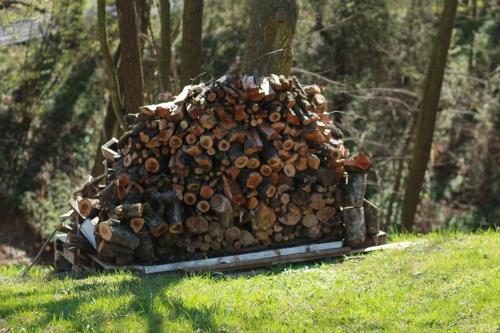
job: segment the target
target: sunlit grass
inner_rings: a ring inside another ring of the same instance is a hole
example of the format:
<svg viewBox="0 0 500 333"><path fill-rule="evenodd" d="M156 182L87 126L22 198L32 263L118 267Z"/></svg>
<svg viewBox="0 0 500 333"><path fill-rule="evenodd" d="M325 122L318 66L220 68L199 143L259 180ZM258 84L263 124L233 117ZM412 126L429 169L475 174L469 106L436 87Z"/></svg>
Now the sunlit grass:
<svg viewBox="0 0 500 333"><path fill-rule="evenodd" d="M499 326L500 296L500 237L496 232L478 234L435 234L423 237L397 236L398 240L411 240L416 242L410 249L376 252L367 255L347 257L341 260L305 265L283 266L269 273L246 277L230 277L219 274L191 275L182 277L156 276L141 277L128 272L103 273L76 279L67 276L51 277L47 268L36 268L24 279L19 278L23 267L0 267L0 328L14 331L89 332L97 331L118 332L183 332L188 331L219 332L322 332L340 331L355 332L378 331L412 332L441 331L474 332L497 332Z"/></svg>

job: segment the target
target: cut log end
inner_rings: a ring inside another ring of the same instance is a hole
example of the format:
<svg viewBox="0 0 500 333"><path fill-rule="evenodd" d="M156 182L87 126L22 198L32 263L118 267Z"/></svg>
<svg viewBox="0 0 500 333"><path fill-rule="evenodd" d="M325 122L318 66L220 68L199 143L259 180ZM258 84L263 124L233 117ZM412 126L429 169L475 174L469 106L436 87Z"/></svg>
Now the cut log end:
<svg viewBox="0 0 500 333"><path fill-rule="evenodd" d="M249 160L250 159L246 156L239 156L234 162L234 164L236 167L241 169L242 168L246 167L247 164Z"/></svg>
<svg viewBox="0 0 500 333"><path fill-rule="evenodd" d="M161 224L154 228L153 228L150 230L152 235L155 237L159 237L161 236L169 231L169 228L167 224Z"/></svg>
<svg viewBox="0 0 500 333"><path fill-rule="evenodd" d="M184 232L184 228L182 224L173 224L175 225L170 225L168 228L168 232L172 234L182 234Z"/></svg>
<svg viewBox="0 0 500 333"><path fill-rule="evenodd" d="M159 171L160 167L160 165L157 159L153 157L150 157L146 159L144 166L147 171L151 173L156 173Z"/></svg>
<svg viewBox="0 0 500 333"><path fill-rule="evenodd" d="M129 223L129 224L131 228L135 233L139 233L142 229L145 223L145 220L142 218L132 218Z"/></svg>

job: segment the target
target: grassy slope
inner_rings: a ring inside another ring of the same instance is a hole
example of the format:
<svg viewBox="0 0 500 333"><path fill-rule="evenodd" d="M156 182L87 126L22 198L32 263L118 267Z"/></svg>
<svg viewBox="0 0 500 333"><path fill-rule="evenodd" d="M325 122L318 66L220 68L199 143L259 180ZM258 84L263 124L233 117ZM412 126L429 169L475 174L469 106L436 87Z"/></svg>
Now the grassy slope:
<svg viewBox="0 0 500 333"><path fill-rule="evenodd" d="M436 235L415 239L418 243L410 249L380 252L347 258L343 261L284 268L273 273L254 276L229 278L218 275L195 275L181 278L158 276L141 278L126 272L99 275L73 280L68 277L48 278L46 269L35 269L29 278L19 279L20 267L0 267L0 329L39 331L117 331L148 332L205 331L252 331L269 332L312 331L400 331L411 332L438 331L495 332L499 329L500 297L500 238L498 233L490 232L476 235Z"/></svg>

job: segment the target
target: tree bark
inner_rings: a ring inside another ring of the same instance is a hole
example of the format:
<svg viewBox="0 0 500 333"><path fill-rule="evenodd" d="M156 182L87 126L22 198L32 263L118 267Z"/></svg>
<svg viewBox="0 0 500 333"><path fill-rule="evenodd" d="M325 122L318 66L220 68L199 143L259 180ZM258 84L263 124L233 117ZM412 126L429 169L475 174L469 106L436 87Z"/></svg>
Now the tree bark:
<svg viewBox="0 0 500 333"><path fill-rule="evenodd" d="M125 0L116 0L116 6L118 14L118 22L121 45L121 69L120 74L123 84L121 91L123 96L124 108L127 113L138 113L138 107L144 105L144 82L140 46L138 21L135 1Z"/></svg>
<svg viewBox="0 0 500 333"><path fill-rule="evenodd" d="M201 73L201 52L202 30L203 0L184 0L182 31L181 60L180 77L182 87L189 84L191 79L195 77Z"/></svg>
<svg viewBox="0 0 500 333"><path fill-rule="evenodd" d="M103 65L108 77L110 89L109 90L113 111L118 122L123 129L125 129L122 118L123 118L123 109L121 101L121 92L115 67L111 54L107 38L106 17L106 0L97 0L98 31L100 44L101 53L103 58Z"/></svg>
<svg viewBox="0 0 500 333"><path fill-rule="evenodd" d="M170 72L171 50L171 42L170 11L170 0L159 0L159 14L161 27L160 34L160 48L158 56L158 65L160 82L162 91L170 90Z"/></svg>
<svg viewBox="0 0 500 333"><path fill-rule="evenodd" d="M248 3L251 7L250 29L247 37L246 48L246 52L244 60L244 72L249 73L253 73L257 75L280 74L288 75L292 64L292 44L295 32L298 16L298 4L296 0L255 0Z"/></svg>
<svg viewBox="0 0 500 333"><path fill-rule="evenodd" d="M446 0L440 21L440 25L437 37L433 46L429 67L428 67L419 117L417 123L415 143L412 154L412 159L404 196L402 214L401 218L404 229L410 233L413 229L416 211L420 200L419 197L427 166L429 160L435 125L437 111L446 63L447 55L450 43L455 16L457 5L457 0Z"/></svg>

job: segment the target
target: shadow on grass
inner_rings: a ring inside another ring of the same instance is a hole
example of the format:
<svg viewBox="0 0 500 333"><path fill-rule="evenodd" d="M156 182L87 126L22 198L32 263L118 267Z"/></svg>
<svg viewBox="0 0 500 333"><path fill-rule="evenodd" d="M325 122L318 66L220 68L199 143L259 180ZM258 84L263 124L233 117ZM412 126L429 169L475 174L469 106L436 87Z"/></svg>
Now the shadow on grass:
<svg viewBox="0 0 500 333"><path fill-rule="evenodd" d="M187 277L173 276L144 276L134 275L130 278L117 282L96 281L92 279L84 279L92 274L86 274L78 278L72 278L71 274L48 276L49 280L59 280L57 287L44 289L38 286L28 290L24 289L10 294L14 299L13 303L0 305L0 318L7 318L11 316L17 316L22 312L30 312L36 317L36 321L20 323L27 331L50 327L56 318L69 321L71 330L80 331L86 330L89 323L100 325L117 317L137 316L143 318L146 324L143 330L150 332L168 331L168 327L164 327L166 320L172 321L181 320L189 323L193 330L200 330L206 332L218 331L214 318L221 307L217 304L209 306L202 304L198 307L190 307L179 297L166 296L166 292ZM96 306L97 310L88 310L83 308L97 301L106 304L113 304L113 299L125 298L116 309ZM112 275L112 271L101 276Z"/></svg>
<svg viewBox="0 0 500 333"><path fill-rule="evenodd" d="M192 330L211 332L219 330L215 318L222 310L220 304L189 306L179 295L167 296L167 291L185 279L195 276L201 276L206 279L219 280L241 278L251 278L258 275L277 275L290 271L311 268L317 268L324 264L338 264L351 257L337 257L322 260L304 263L278 265L264 268L232 273L223 273L213 272L180 276L166 275L156 275L148 276L133 274L118 281L112 281L115 272L95 273L87 273L76 278L70 274L49 275L47 279L58 283L52 288L24 289L15 292L13 296L20 301L0 307L0 318L5 318L23 311L30 311L41 315L36 322L36 327L41 328L48 327L55 318L69 321L72 329L76 331L84 331L89 323L101 325L117 317L141 317L145 322L144 330L148 332L169 331L165 326L168 321L180 321L191 324ZM105 307L93 306L93 302L101 302ZM108 304L118 309L105 308ZM97 273L102 279L93 278ZM111 277L111 281L106 281L106 277ZM91 310L84 309L91 305ZM125 300L119 302L120 297Z"/></svg>
<svg viewBox="0 0 500 333"><path fill-rule="evenodd" d="M200 330L204 332L209 332L216 331L217 327L214 322L214 316L220 309L219 303L207 306L203 304L200 309L193 307L186 306L186 305L182 299L175 297L176 298L167 299L165 303L172 314L172 316L176 317L181 318L191 323L191 324L195 330Z"/></svg>

